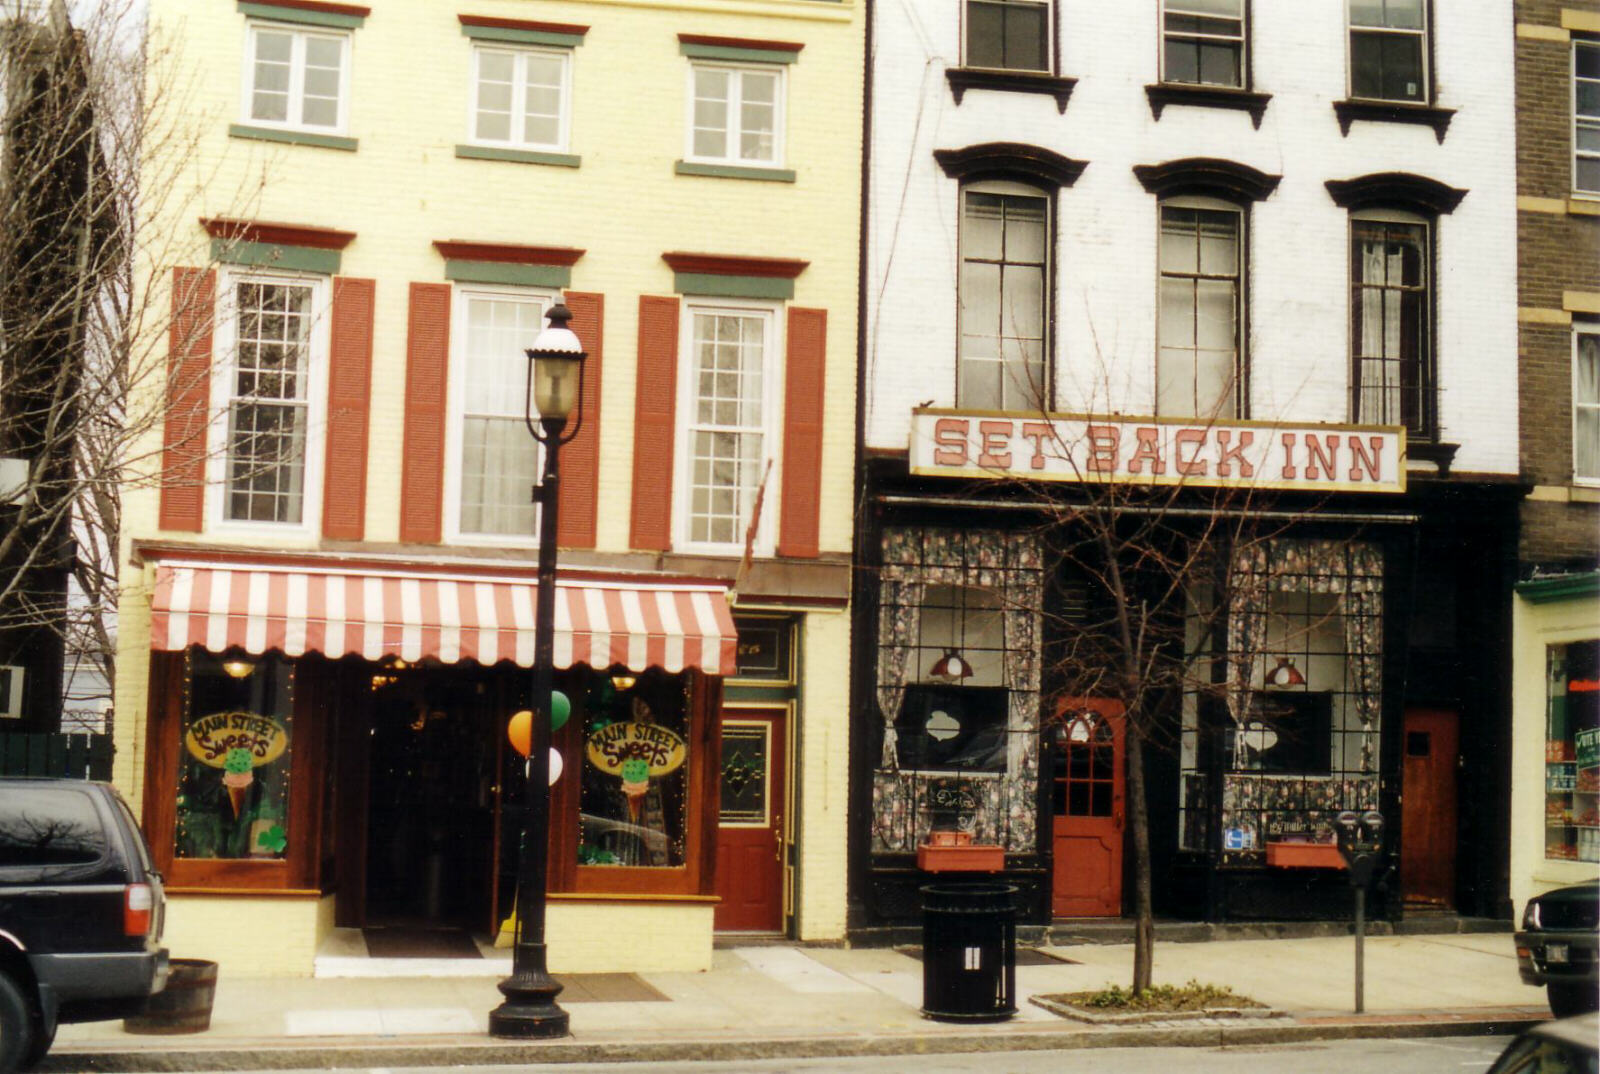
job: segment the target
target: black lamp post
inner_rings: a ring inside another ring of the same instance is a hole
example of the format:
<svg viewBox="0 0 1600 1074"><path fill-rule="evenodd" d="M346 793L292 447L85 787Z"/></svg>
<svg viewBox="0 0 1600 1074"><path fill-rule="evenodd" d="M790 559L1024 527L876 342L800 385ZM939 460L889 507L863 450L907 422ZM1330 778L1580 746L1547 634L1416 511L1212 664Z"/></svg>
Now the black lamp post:
<svg viewBox="0 0 1600 1074"><path fill-rule="evenodd" d="M576 335L567 326L572 313L559 302L547 314L549 322L526 353L529 365L525 420L531 435L546 449L540 483L533 488L533 499L540 509L531 733L527 771L526 814L517 876L516 921L512 973L497 985L506 1000L488 1015L489 1034L506 1038L544 1038L566 1036L569 1031L569 1016L554 1000L562 987L547 972L545 928L549 818L549 753L551 702L553 687L553 635L556 568L556 537L559 488L558 465L559 448L572 440L580 427L584 352ZM571 429L566 431L567 420L578 409Z"/></svg>

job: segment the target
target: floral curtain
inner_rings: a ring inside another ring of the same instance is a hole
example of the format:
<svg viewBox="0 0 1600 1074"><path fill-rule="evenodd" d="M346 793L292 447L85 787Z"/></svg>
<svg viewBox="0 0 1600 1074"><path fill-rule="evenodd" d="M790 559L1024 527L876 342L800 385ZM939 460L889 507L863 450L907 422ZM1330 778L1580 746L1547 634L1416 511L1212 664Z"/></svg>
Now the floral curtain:
<svg viewBox="0 0 1600 1074"><path fill-rule="evenodd" d="M896 722L905 691L907 663L917 639L920 610L925 587L921 580L892 580L885 578L880 584L879 647L877 698L883 722L883 739L880 768L891 771L898 768Z"/></svg>

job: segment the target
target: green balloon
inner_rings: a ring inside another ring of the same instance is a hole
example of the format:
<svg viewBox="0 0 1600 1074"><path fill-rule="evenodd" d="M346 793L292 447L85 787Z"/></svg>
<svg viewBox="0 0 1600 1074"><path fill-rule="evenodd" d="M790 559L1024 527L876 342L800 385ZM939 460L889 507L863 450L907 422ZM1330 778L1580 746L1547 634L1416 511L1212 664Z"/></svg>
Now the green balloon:
<svg viewBox="0 0 1600 1074"><path fill-rule="evenodd" d="M553 690L551 696L551 730L556 731L562 728L568 721L571 711L570 701L566 694L558 690Z"/></svg>

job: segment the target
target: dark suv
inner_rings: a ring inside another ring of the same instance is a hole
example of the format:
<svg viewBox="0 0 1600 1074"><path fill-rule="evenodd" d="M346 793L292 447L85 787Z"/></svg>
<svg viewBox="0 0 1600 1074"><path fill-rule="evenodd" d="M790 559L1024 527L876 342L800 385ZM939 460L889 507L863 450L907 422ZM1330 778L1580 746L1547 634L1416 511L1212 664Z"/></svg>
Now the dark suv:
<svg viewBox="0 0 1600 1074"><path fill-rule="evenodd" d="M48 1051L58 1023L117 1018L142 1011L150 995L166 986L169 954L160 944L165 903L161 880L152 867L147 845L126 803L109 784L64 779L0 778L0 1074L32 1066Z"/></svg>
<svg viewBox="0 0 1600 1074"><path fill-rule="evenodd" d="M1548 891L1529 900L1524 913L1522 929L1513 934L1521 978L1525 984L1546 986L1551 1010L1559 1018L1600 1008L1600 975L1597 971L1597 950L1600 946L1600 881L1591 881Z"/></svg>

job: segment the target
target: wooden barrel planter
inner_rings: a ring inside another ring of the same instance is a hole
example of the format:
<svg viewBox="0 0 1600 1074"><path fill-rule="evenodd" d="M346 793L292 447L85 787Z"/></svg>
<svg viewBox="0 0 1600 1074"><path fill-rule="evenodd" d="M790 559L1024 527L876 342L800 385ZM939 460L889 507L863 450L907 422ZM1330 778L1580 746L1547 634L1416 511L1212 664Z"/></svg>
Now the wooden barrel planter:
<svg viewBox="0 0 1600 1074"><path fill-rule="evenodd" d="M177 1034L201 1032L209 1029L218 972L218 963L208 960L176 958L170 960L170 973L164 990L151 996L144 1013L124 1018L124 1031L139 1034Z"/></svg>

